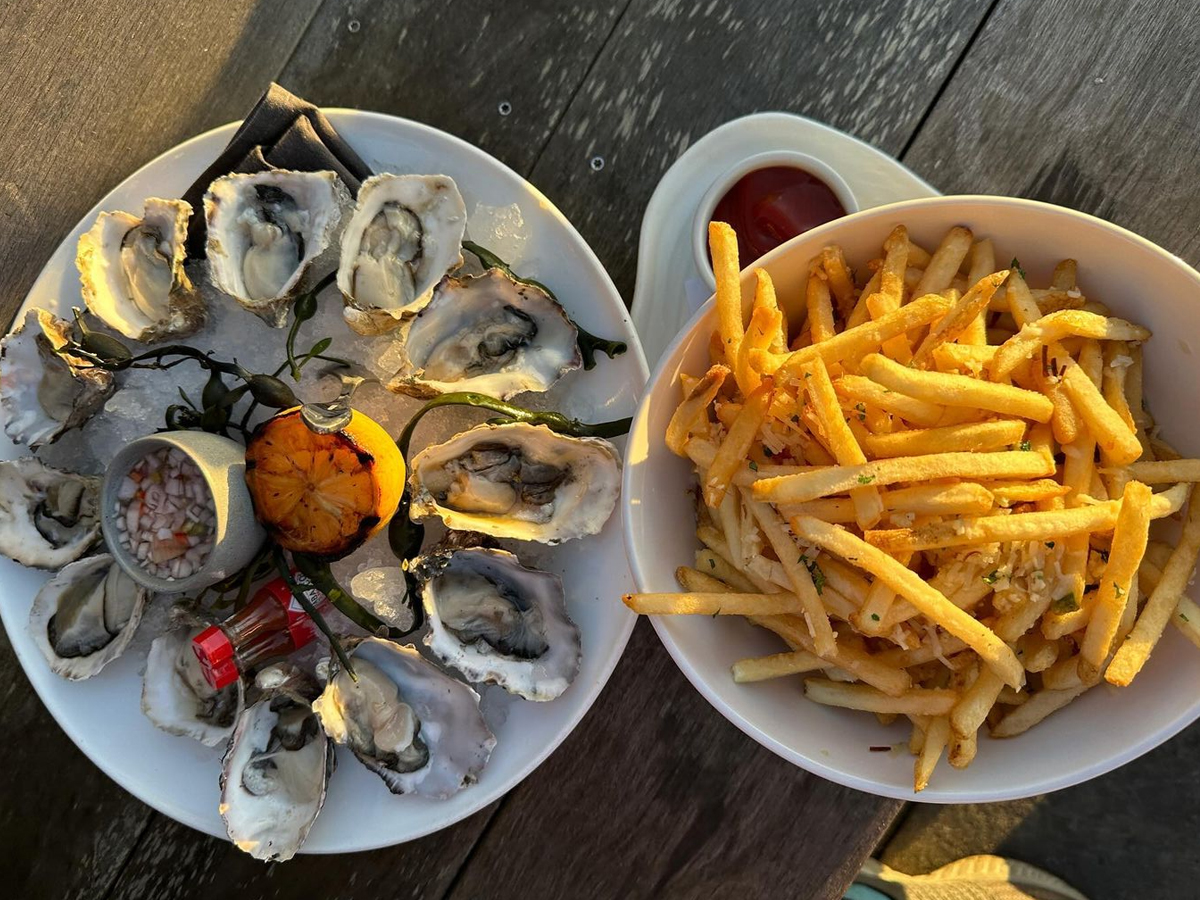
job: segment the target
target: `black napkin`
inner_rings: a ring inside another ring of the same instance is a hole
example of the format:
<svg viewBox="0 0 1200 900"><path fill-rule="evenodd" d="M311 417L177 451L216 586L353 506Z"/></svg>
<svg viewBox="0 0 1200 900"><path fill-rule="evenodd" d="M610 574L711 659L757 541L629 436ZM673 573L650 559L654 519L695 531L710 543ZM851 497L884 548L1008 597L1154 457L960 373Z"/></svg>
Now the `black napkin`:
<svg viewBox="0 0 1200 900"><path fill-rule="evenodd" d="M305 171L331 170L338 174L352 194L356 194L362 181L374 173L337 133L318 108L291 93L273 82L245 119L221 154L185 193L184 198L194 209L189 225L187 248L189 258L204 256L207 223L203 212L203 196L214 179L233 172L251 173L277 168Z"/></svg>

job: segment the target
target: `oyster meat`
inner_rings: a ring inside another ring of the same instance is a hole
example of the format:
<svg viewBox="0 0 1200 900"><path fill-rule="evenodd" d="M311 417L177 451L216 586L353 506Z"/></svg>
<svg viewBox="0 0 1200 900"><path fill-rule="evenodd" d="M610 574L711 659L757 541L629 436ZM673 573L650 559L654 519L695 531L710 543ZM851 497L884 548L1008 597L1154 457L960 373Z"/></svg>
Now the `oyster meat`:
<svg viewBox="0 0 1200 900"><path fill-rule="evenodd" d="M514 422L496 425L483 424L421 451L412 459L410 479L412 519L437 516L451 529L477 531L493 537L538 541L553 544L599 532L615 507L620 485L620 457L615 447L604 439L561 436L546 427Z"/></svg>
<svg viewBox="0 0 1200 900"><path fill-rule="evenodd" d="M172 628L153 640L147 657L141 701L142 711L156 727L171 734L193 738L206 746L217 746L228 739L244 706L245 690L241 679L217 691L207 682L192 646L192 639L208 627L209 623L201 621L188 609L178 606L171 614Z"/></svg>
<svg viewBox="0 0 1200 900"><path fill-rule="evenodd" d="M19 327L0 341L0 406L4 413L6 434L16 443L35 448L56 440L66 431L81 426L100 409L116 389L113 372L92 365L82 358L57 352L71 340L72 327L69 322L43 309L28 310Z"/></svg>
<svg viewBox="0 0 1200 900"><path fill-rule="evenodd" d="M308 172L272 170L253 174L231 174L212 181L203 201L208 224L206 252L212 283L274 327L282 327L287 317L287 302L333 268L344 212L350 205L350 195L336 174L330 171Z"/></svg>
<svg viewBox="0 0 1200 900"><path fill-rule="evenodd" d="M443 175L399 175L387 173L374 176L363 183L358 194L357 205L342 236L338 283L347 304L343 315L351 328L361 334L381 334L397 327L403 314L418 310L428 302L434 287L445 274L462 264L461 246L466 222L466 207L453 179Z"/></svg>
<svg viewBox="0 0 1200 900"><path fill-rule="evenodd" d="M360 761L379 776L394 794L411 793L442 800L477 780L495 745L495 737L487 727L479 710L479 696L473 689L444 673L422 657L415 647L379 638L367 638L360 641L344 641L353 658L357 682L338 667L336 657L321 665L327 670L328 682L313 706L326 733L338 743L347 745Z"/></svg>
<svg viewBox="0 0 1200 900"><path fill-rule="evenodd" d="M32 456L15 460L0 461L0 553L26 566L56 570L83 557L100 537L98 506L99 478L79 475L48 467Z"/></svg>
<svg viewBox="0 0 1200 900"><path fill-rule="evenodd" d="M149 595L121 569L109 554L101 554L68 564L41 588L34 600L29 621L30 634L42 651L54 672L70 680L80 680L92 677L123 652L136 632Z"/></svg>
<svg viewBox="0 0 1200 900"><path fill-rule="evenodd" d="M478 276L443 277L426 306L401 325L399 336L402 366L387 385L390 390L423 397L449 391L476 391L504 399L526 391L546 391L565 373L581 366L582 358L578 344L578 330L555 300L535 285L517 282L495 267Z"/></svg>
<svg viewBox="0 0 1200 900"><path fill-rule="evenodd" d="M184 336L199 330L206 321L206 308L200 293L185 272L187 224L193 208L185 201L149 198L140 217L123 211L101 213L92 228L79 239L76 263L81 276L82 292L88 309L109 326L132 340L147 342Z"/></svg>
<svg viewBox="0 0 1200 900"><path fill-rule="evenodd" d="M581 633L568 616L562 584L558 576L522 566L514 554L498 549L473 548L447 552L436 552L415 561L414 572L421 583L422 601L430 626L424 643L441 661L459 671L471 682L495 683L510 692L534 701L550 701L561 695L577 676L581 661Z"/></svg>
<svg viewBox="0 0 1200 900"><path fill-rule="evenodd" d="M239 716L222 763L220 812L233 844L262 861L282 861L292 858L302 845L325 800L328 780L336 765L332 742L323 732L309 702L316 694L316 686L298 671L272 665L258 674L255 686L262 690L261 698L246 708Z"/></svg>

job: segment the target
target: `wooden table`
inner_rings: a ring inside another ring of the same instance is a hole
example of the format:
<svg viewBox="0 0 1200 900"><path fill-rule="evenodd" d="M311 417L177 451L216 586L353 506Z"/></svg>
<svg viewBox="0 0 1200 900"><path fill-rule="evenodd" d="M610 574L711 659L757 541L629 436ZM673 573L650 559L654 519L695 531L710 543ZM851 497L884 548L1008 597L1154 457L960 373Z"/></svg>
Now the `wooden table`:
<svg viewBox="0 0 1200 900"><path fill-rule="evenodd" d="M828 122L891 152L941 189L1031 196L1094 212L1144 234L1195 264L1200 258L1200 213L1194 201L1200 168L1200 95L1193 90L1200 11L1184 0L856 0L852 2L684 2L680 0L457 0L249 0L152 2L44 0L7 6L0 27L5 83L0 106L0 314L7 322L54 246L98 197L151 157L199 131L241 117L272 78L316 103L384 111L429 123L472 141L532 180L572 219L630 298L641 212L662 172L693 140L731 117L758 110L787 109ZM692 691L643 622L598 705L559 751L507 797L444 833L388 850L263 867L221 841L187 830L145 807L99 773L58 729L29 687L6 642L0 645L0 770L2 777L0 891L33 897L317 897L638 897L777 896L803 900L836 897L900 812L900 804L847 790L793 768L744 737Z"/></svg>

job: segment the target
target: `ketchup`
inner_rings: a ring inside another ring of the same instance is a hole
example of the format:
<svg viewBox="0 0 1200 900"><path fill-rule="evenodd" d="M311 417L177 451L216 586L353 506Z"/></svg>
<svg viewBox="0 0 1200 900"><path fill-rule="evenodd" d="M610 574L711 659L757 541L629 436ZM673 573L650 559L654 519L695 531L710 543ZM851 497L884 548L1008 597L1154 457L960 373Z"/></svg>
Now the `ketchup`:
<svg viewBox="0 0 1200 900"><path fill-rule="evenodd" d="M287 656L311 642L316 637L316 625L295 599L283 578L277 578L261 587L245 607L220 624L209 627L193 639L193 649L205 678L212 687L219 689L235 681L269 659ZM306 591L307 599L322 613L329 609L328 599L314 588ZM297 575L298 585L308 586L308 581Z"/></svg>
<svg viewBox="0 0 1200 900"><path fill-rule="evenodd" d="M728 223L736 231L741 263L745 265L799 234L846 214L846 210L832 189L817 177L802 169L790 166L771 166L752 171L741 177L716 205L712 220Z"/></svg>

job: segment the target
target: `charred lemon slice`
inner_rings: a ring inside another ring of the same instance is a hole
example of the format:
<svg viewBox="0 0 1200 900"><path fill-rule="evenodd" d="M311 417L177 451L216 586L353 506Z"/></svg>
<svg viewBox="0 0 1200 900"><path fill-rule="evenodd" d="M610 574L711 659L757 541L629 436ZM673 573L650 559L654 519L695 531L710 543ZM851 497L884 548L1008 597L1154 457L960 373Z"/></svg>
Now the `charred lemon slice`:
<svg viewBox="0 0 1200 900"><path fill-rule="evenodd" d="M356 410L346 428L329 434L317 434L304 424L298 407L279 414L259 426L246 448L246 479L257 517L278 544L286 549L332 559L348 554L385 526L400 502L405 480L405 461L393 440L379 424Z"/></svg>

